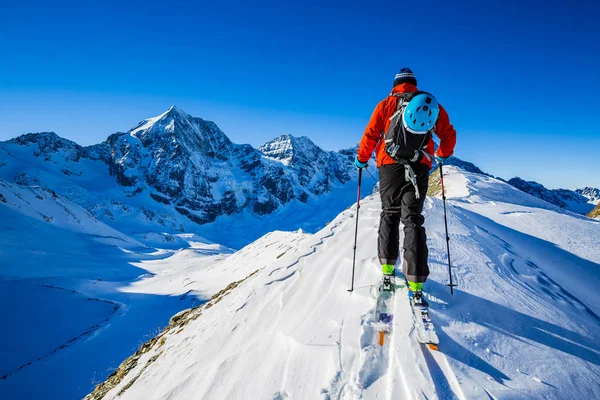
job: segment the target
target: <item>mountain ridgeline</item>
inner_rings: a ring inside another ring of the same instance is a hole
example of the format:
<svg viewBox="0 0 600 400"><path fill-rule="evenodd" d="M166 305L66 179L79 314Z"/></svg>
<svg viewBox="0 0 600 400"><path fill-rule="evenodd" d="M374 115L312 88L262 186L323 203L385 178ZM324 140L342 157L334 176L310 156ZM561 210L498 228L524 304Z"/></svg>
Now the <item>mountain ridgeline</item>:
<svg viewBox="0 0 600 400"><path fill-rule="evenodd" d="M594 188L589 188L573 190L565 189L548 189L539 183L532 181L526 181L518 177L506 181L511 185L523 191L548 202L561 208L566 209L579 214L585 215L591 211L598 202L598 196L599 190Z"/></svg>
<svg viewBox="0 0 600 400"><path fill-rule="evenodd" d="M0 179L26 186L41 186L52 190L91 212L95 217L124 232L147 232L159 230L167 232L193 231L222 217L239 221L239 214L248 214L250 222L281 209L296 210L291 204L311 204L327 194L348 199L334 206L327 200L332 216L355 201L349 194L347 183L356 182L357 172L352 162L357 148L337 151L323 151L308 138L283 135L255 149L251 145L233 143L214 122L193 117L174 106L161 115L141 121L131 131L113 133L102 143L85 147L50 132L26 134L0 144ZM526 182L518 177L507 182L517 188L562 208L581 214L588 214L600 200L600 190L591 188L577 190L550 190L535 182ZM469 172L490 176L473 164L452 156L447 162ZM337 196L335 191L343 187L346 192ZM279 213L282 221L288 217ZM232 225L226 221L222 228ZM272 228L265 226L265 232Z"/></svg>
<svg viewBox="0 0 600 400"><path fill-rule="evenodd" d="M191 116L176 107L156 117L145 120L129 131L112 134L103 143L84 147L49 132L24 135L0 144L0 178L28 185L44 184L89 209L99 218L115 219L115 214L142 214L147 220L184 230L183 225L168 215L173 211L199 225L213 222L217 217L247 211L258 216L268 214L293 201L304 203L348 182L357 176L353 161L354 150L331 152L322 150L307 138L283 135L257 149L247 144L235 144L212 122ZM94 175L96 182L86 182L85 174ZM110 176L98 176L101 171Z"/></svg>
<svg viewBox="0 0 600 400"><path fill-rule="evenodd" d="M284 144L285 151L273 151L269 160L261 151L247 144L241 145L235 144L212 122L193 117L174 107L157 118L143 121L128 133L118 133L110 136L107 141L93 148L98 156L109 165L110 171L121 185L151 190L156 201L174 205L177 211L198 223L212 222L220 215L238 213L247 208L259 215L268 214L295 199L305 203L310 196L317 196L329 190L332 185L346 183L351 177L351 159L338 153L327 153L306 138L301 138L303 148L297 149L294 145L301 140L287 135L265 144L263 148L272 148L274 143ZM288 163L270 161L285 158ZM316 157L318 163L305 162Z"/></svg>

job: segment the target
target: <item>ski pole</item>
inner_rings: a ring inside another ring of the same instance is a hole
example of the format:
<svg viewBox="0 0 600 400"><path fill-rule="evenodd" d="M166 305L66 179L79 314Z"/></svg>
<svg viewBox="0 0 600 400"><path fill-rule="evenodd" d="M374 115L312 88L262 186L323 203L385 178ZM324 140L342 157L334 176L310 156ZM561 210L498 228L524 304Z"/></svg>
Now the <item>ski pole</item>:
<svg viewBox="0 0 600 400"><path fill-rule="evenodd" d="M354 244L353 251L354 249L353 262L352 275L351 288L347 291L351 292L353 291L355 271L356 252L357 244L358 222L359 213L360 207L360 194L362 175L362 169L360 167L358 177L358 186L357 203L356 222L355 233Z"/></svg>
<svg viewBox="0 0 600 400"><path fill-rule="evenodd" d="M443 173L442 163L438 163L439 165L441 186L442 190L443 207L444 213L445 231L446 235L447 253L448 262L449 280L450 284L445 285L450 287L451 295L453 295L453 287L457 286L457 284L453 284L451 268L451 263L449 245L448 225L447 221L446 202L445 190L444 186Z"/></svg>

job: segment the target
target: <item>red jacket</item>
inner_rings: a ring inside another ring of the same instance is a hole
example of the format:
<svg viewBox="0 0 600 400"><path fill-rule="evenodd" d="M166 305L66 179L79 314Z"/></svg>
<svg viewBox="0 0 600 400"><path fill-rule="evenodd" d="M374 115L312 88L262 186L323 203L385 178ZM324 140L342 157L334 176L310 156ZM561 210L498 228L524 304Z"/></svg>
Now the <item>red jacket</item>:
<svg viewBox="0 0 600 400"><path fill-rule="evenodd" d="M390 117L395 113L397 105L398 98L390 95L376 106L369 123L361 140L358 152L358 157L359 161L364 162L368 161L374 149L376 153L377 167L388 164L394 164L395 162L385 151L384 133L386 132L390 123ZM445 158L449 157L453 154L456 141L456 132L450 123L448 114L443 107L439 105L440 109L435 131L436 134L440 140L440 145L435 155ZM417 87L407 83L403 83L393 88L392 93L414 92L418 91ZM427 145L425 151L430 154L434 153L434 143L432 138ZM422 163L432 166L432 162L425 157L423 157Z"/></svg>

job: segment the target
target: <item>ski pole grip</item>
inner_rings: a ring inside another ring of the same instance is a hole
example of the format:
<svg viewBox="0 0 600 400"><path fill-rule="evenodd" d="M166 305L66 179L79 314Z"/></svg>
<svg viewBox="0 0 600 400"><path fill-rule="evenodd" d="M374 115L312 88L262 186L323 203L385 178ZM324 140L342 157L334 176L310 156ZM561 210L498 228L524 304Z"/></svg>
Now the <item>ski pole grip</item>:
<svg viewBox="0 0 600 400"><path fill-rule="evenodd" d="M358 179L358 186L361 186L362 176L362 170L364 169L360 168L359 170Z"/></svg>

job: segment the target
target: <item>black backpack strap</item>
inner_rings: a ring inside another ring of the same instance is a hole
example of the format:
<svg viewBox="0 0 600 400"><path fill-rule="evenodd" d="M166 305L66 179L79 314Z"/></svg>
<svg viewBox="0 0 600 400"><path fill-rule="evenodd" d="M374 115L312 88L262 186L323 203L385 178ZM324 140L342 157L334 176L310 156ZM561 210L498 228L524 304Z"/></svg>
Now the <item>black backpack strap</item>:
<svg viewBox="0 0 600 400"><path fill-rule="evenodd" d="M415 92L403 92L399 93L394 93L390 94L390 97L395 97L399 100L397 100L396 110L389 119L391 121L399 115L400 115L405 107L410 101L414 96Z"/></svg>

